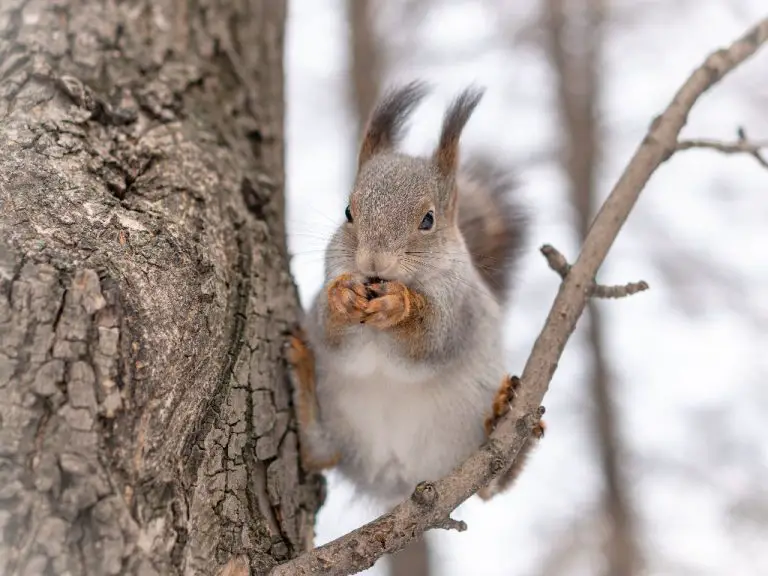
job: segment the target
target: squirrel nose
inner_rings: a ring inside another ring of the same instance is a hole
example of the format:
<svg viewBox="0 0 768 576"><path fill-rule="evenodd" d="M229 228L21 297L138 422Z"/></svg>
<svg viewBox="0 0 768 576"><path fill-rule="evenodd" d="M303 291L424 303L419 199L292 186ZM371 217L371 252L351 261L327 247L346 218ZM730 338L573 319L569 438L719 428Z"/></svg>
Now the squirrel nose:
<svg viewBox="0 0 768 576"><path fill-rule="evenodd" d="M378 277L384 280L392 279L398 268L398 260L395 255L387 253L374 253L366 250L362 250L358 253L357 260L358 268L361 274L370 277Z"/></svg>

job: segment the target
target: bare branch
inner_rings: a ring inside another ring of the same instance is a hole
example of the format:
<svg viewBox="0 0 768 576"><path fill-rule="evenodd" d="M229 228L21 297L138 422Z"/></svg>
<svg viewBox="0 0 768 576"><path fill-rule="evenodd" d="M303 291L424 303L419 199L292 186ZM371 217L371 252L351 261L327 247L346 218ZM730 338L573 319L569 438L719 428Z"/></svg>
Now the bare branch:
<svg viewBox="0 0 768 576"><path fill-rule="evenodd" d="M677 150L682 151L694 148L706 148L713 149L728 154L735 154L744 153L753 154L758 153L764 148L768 148L768 142L762 142L754 143L747 141L726 142L714 140L700 139L693 139L689 140L681 140L677 145Z"/></svg>
<svg viewBox="0 0 768 576"><path fill-rule="evenodd" d="M649 285L644 281L637 282L632 282L624 285L606 286L594 284L590 296L602 299L614 299L623 298L649 289Z"/></svg>
<svg viewBox="0 0 768 576"><path fill-rule="evenodd" d="M488 442L447 476L433 483L421 483L419 492L379 518L323 546L317 548L273 569L271 576L307 576L320 573L332 576L344 576L371 567L382 555L400 550L426 530L445 526L451 512L504 469L514 460L543 412L540 406L566 344L588 301L588 289L627 217L652 174L676 149L678 136L692 107L701 95L756 52L768 38L768 17L727 48L716 51L694 72L679 90L667 108L656 120L598 213L586 237L579 257L567 274L524 368L518 400L498 423Z"/></svg>
<svg viewBox="0 0 768 576"><path fill-rule="evenodd" d="M615 299L629 296L642 291L649 290L649 285L644 281L640 281L621 285L611 286L601 285L593 282L591 286L588 290L588 296L603 299ZM541 252L545 257L550 268L556 272L564 281L572 267L560 252L551 245L545 245L540 248Z"/></svg>
<svg viewBox="0 0 768 576"><path fill-rule="evenodd" d="M754 157L761 166L768 168L768 161L763 155L763 151L768 149L768 142L764 141L756 142L749 141L744 130L741 126L738 130L738 140L734 142L727 142L705 139L697 139L683 140L679 141L676 147L676 151L682 151L697 148L702 148L715 150L727 154L738 154L745 153Z"/></svg>

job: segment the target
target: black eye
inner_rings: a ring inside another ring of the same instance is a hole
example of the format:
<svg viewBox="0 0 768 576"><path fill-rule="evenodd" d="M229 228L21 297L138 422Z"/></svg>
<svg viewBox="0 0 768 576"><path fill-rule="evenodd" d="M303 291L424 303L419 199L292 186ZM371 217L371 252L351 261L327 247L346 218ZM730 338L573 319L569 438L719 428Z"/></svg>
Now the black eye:
<svg viewBox="0 0 768 576"><path fill-rule="evenodd" d="M351 223L353 222L353 218L351 212L350 206L348 205L345 210L345 215L348 222Z"/></svg>
<svg viewBox="0 0 768 576"><path fill-rule="evenodd" d="M423 218L419 226L419 230L429 230L433 228L434 222L434 215L431 209Z"/></svg>

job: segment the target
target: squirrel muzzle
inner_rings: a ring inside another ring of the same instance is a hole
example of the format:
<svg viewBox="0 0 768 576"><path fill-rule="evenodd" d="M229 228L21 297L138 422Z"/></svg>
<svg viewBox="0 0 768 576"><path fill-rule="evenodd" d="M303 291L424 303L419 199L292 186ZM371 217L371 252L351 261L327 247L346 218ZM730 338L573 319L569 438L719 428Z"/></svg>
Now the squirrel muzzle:
<svg viewBox="0 0 768 576"><path fill-rule="evenodd" d="M358 252L356 260L358 272L369 279L376 278L382 280L393 280L397 278L399 269L399 259L395 254L384 252L375 252L361 248Z"/></svg>

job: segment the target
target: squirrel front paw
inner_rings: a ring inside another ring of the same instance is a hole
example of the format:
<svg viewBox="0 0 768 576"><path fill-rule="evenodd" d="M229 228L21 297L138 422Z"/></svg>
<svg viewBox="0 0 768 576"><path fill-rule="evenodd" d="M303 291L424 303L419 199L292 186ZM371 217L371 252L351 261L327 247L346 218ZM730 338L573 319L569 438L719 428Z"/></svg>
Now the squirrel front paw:
<svg viewBox="0 0 768 576"><path fill-rule="evenodd" d="M328 302L331 312L338 323L342 324L363 322L368 304L368 293L365 284L350 274L344 274L334 279L327 289L328 297Z"/></svg>
<svg viewBox="0 0 768 576"><path fill-rule="evenodd" d="M367 306L367 312L364 323L380 329L387 329L402 323L412 315L416 308L423 305L423 297L412 291L400 281L387 281L369 285L368 289L372 297Z"/></svg>

